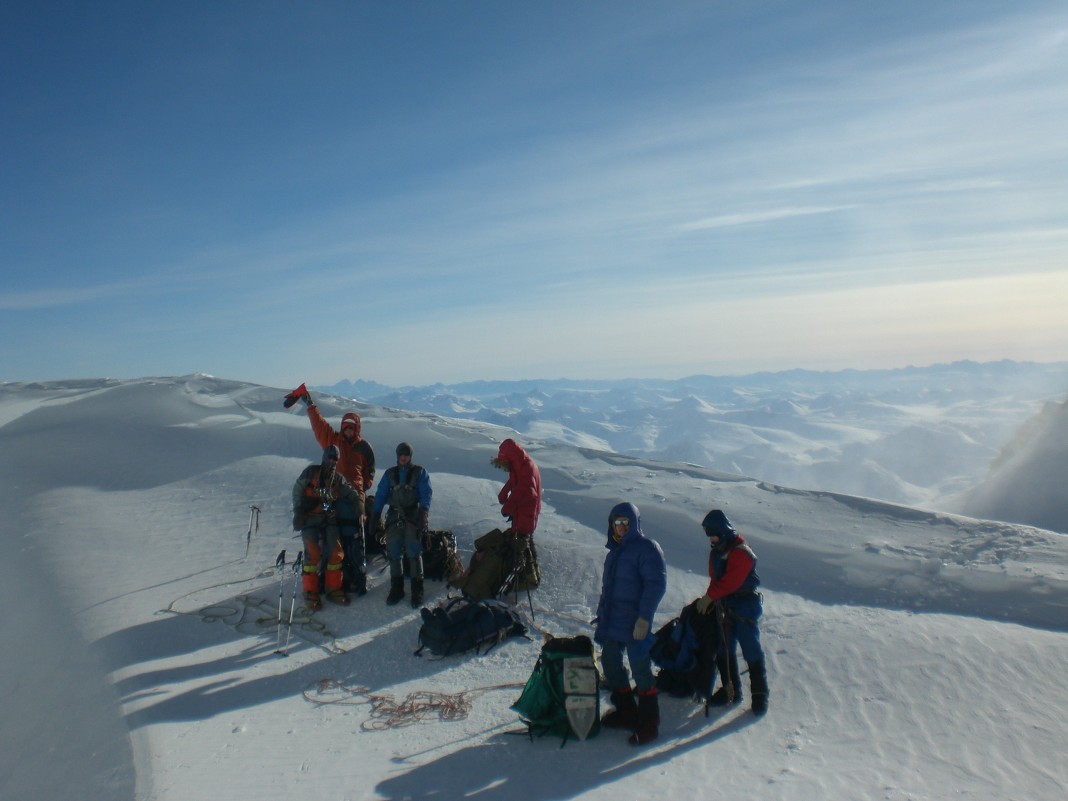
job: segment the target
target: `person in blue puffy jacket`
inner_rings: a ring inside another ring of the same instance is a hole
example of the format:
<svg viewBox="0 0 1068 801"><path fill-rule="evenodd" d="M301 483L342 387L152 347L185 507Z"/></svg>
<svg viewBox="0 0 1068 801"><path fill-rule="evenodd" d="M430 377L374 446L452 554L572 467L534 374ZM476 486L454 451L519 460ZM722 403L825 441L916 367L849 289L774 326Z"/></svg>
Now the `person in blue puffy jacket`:
<svg viewBox="0 0 1068 801"><path fill-rule="evenodd" d="M658 606L666 591L666 568L663 553L657 542L644 536L641 527L639 509L631 503L619 503L609 514L607 548L602 580L602 590L598 604L594 639L602 646L601 662L605 677L611 690L610 700L614 707L601 721L604 727L629 729L632 733L629 742L636 745L644 744L657 738L660 719L656 686L651 666L650 651L653 641L651 625ZM625 652L636 684L633 689L623 659Z"/></svg>

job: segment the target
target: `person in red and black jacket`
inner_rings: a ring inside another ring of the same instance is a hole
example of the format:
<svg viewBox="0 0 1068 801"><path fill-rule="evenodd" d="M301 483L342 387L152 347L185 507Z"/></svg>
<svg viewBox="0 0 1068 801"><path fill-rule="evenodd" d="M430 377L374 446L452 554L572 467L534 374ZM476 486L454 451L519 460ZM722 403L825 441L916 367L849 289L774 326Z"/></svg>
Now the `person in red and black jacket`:
<svg viewBox="0 0 1068 801"><path fill-rule="evenodd" d="M749 670L752 699L752 711L759 717L767 712L768 690L764 653L760 641L758 621L762 614L762 600L757 588L761 582L756 571L757 557L743 537L738 534L723 511L716 509L709 512L701 523L711 547L708 566L710 582L705 594L697 602L697 611L701 614L709 614L718 604L724 613L725 641L728 657L733 657L736 645L740 645Z"/></svg>
<svg viewBox="0 0 1068 801"><path fill-rule="evenodd" d="M343 586L342 565L344 557L338 522L338 506L343 500L351 504L359 501L358 492L337 469L340 453L336 445L330 445L324 450L321 463L306 466L292 488L293 529L301 532L304 546L304 563L303 586L305 600L312 611L321 610L320 581L329 601L348 606L350 599Z"/></svg>

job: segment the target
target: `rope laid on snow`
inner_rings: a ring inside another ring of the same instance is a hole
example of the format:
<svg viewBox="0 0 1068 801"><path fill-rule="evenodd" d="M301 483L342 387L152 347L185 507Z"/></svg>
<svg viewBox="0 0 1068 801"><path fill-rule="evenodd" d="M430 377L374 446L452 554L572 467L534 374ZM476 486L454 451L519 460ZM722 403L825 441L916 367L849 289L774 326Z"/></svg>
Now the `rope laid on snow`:
<svg viewBox="0 0 1068 801"><path fill-rule="evenodd" d="M306 700L317 705L351 705L369 703L371 707L371 719L360 725L365 731L382 731L406 726L434 718L443 721L453 721L465 719L470 713L472 700L491 690L523 688L523 683L504 683L450 694L421 690L410 693L399 703L392 695L372 693L369 688L361 685L350 685L332 678L324 678L305 688L303 694Z"/></svg>

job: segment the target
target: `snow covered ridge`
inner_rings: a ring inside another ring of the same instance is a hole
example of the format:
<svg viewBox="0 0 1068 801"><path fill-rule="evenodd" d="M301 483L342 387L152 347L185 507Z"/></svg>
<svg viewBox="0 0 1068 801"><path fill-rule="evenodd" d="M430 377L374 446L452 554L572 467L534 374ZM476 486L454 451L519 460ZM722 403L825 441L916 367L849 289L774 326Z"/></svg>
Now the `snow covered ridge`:
<svg viewBox="0 0 1068 801"><path fill-rule="evenodd" d="M981 481L1019 427L1041 411L1043 404L1068 399L1068 362L1044 364L1004 361L987 363L963 362L908 369L824 372L798 370L727 377L697 376L676 380L575 381L571 380L472 382L457 385L393 388L367 381L344 381L317 389L390 407L506 425L526 436L669 461L685 461L793 486L879 498L896 503L962 512L970 511L969 493ZM982 515L1045 526L1059 518L1068 532L1068 516L1008 501L982 507Z"/></svg>
<svg viewBox="0 0 1068 801"><path fill-rule="evenodd" d="M1068 740L1068 689L1062 679L1068 651L1068 537L1047 530L943 514L842 494L809 491L729 472L523 437L542 472L546 507L536 536L545 579L533 596L535 633L585 634L598 596L607 511L621 499L638 504L646 532L662 544L669 567L669 590L653 625L662 625L706 586L707 543L698 525L708 508L724 508L757 552L766 612L763 628L771 688L770 714L759 722L742 707L708 719L683 699L663 699L661 740L638 752L610 733L566 746L509 735L519 721L509 708L537 659L538 641L511 640L482 658L416 659L418 612L384 605L386 579L374 571L372 591L350 607L299 616L288 658L274 656L279 583L273 568L279 549L300 547L290 528L290 490L300 469L320 456L302 409L282 409L283 389L199 376L0 385L0 491L5 512L0 600L10 610L0 691L6 702L5 747L0 754L0 797L109 799L316 798L633 799L705 793L712 785L730 797L935 799L944 797L1060 799L1068 779L1060 745ZM488 461L511 428L316 395L328 420L355 409L384 469L397 442L408 440L435 482L431 525L454 530L465 558L474 538L500 523L495 494L503 479ZM459 719L375 717L378 704L433 692L464 709ZM263 510L245 558L250 504ZM428 581L428 604L446 595L442 585Z"/></svg>

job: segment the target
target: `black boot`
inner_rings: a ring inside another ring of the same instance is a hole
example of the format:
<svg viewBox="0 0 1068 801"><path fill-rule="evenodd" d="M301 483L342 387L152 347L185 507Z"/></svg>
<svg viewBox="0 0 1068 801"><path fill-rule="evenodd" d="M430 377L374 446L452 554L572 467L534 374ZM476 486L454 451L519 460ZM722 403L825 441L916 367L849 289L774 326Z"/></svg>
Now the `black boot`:
<svg viewBox="0 0 1068 801"><path fill-rule="evenodd" d="M658 698L655 689L638 695L638 720L637 727L627 742L633 745L644 745L658 738L660 718Z"/></svg>
<svg viewBox="0 0 1068 801"><path fill-rule="evenodd" d="M386 600L387 605L395 605L405 596L404 587L404 580L403 576L391 577L391 588Z"/></svg>
<svg viewBox="0 0 1068 801"><path fill-rule="evenodd" d="M422 578L412 578L411 583L411 604L412 608L420 608L422 604L424 595L424 582Z"/></svg>
<svg viewBox="0 0 1068 801"><path fill-rule="evenodd" d="M769 692L767 682L765 665L764 660L748 663L750 677L752 700L752 710L755 715L762 716L766 713L768 705L768 698Z"/></svg>
<svg viewBox="0 0 1068 801"><path fill-rule="evenodd" d="M722 686L710 697L706 704L707 707L721 707L731 705L740 701L742 697L742 691L736 653L731 653L728 657L721 653L716 656L717 667Z"/></svg>
<svg viewBox="0 0 1068 801"><path fill-rule="evenodd" d="M602 727L635 730L638 723L638 708L633 691L629 687L624 690L613 690L610 695L610 701L615 707L602 718L601 723Z"/></svg>
<svg viewBox="0 0 1068 801"><path fill-rule="evenodd" d="M363 571L358 571L355 576L354 586L353 590L356 596L360 597L366 595L368 590L367 585L367 574Z"/></svg>

